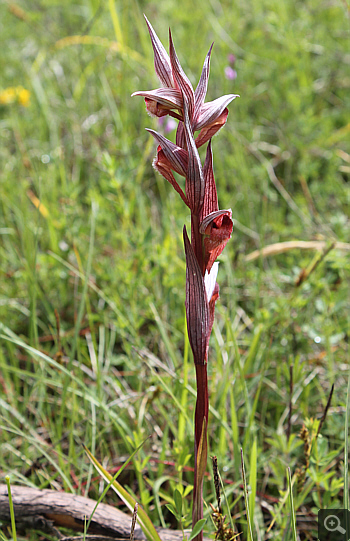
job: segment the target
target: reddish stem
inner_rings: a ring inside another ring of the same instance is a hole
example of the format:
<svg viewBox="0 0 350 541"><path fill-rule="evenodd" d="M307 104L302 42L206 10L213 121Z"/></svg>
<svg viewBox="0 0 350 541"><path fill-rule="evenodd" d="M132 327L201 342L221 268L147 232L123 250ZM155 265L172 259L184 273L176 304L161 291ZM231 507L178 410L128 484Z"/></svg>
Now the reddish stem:
<svg viewBox="0 0 350 541"><path fill-rule="evenodd" d="M207 454L207 437L208 415L209 406L208 391L207 368L207 364L196 365L197 396L195 414L195 431L194 454L195 458L194 479L192 527L203 517L203 484L204 472L200 473L200 464L198 464L198 451L201 438L203 438L204 457L203 457L206 464ZM194 541L203 541L203 530L194 539ZM206 432L202 436L202 429Z"/></svg>
<svg viewBox="0 0 350 541"><path fill-rule="evenodd" d="M200 471L200 466L198 463L198 450L200 445L201 437L203 437L206 457L207 451L207 437L208 415L209 404L208 393L207 364L195 364L196 374L197 395L195 413L195 428L194 455L195 459L194 476L193 504L192 527L203 517L203 483L204 473ZM205 269L203 254L202 236L199 231L199 216L191 213L191 243L196 257L204 277ZM194 541L203 541L203 530L194 539ZM202 429L206 432L202 436Z"/></svg>
<svg viewBox="0 0 350 541"><path fill-rule="evenodd" d="M207 365L195 365L196 372L197 392L197 396L195 414L195 451L197 454L197 451L201 436L204 417L206 420L206 425L208 425L208 411L209 407L208 392L207 369Z"/></svg>

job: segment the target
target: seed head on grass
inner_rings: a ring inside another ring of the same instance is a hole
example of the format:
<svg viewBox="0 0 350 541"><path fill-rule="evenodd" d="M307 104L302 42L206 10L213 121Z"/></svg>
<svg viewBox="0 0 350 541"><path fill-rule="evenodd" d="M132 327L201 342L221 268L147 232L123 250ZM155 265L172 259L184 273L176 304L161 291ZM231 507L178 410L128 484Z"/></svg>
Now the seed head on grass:
<svg viewBox="0 0 350 541"><path fill-rule="evenodd" d="M211 517L216 528L215 539L217 541L231 541L240 535L235 531L230 525L226 523L226 515L223 515L223 512L221 504L220 481L217 459L217 457L213 455L212 460L213 472L214 484L217 502L217 509L210 503L212 511Z"/></svg>
<svg viewBox="0 0 350 541"><path fill-rule="evenodd" d="M202 488L207 459L207 433L209 404L208 397L207 370L209 339L214 321L215 303L219 297L219 287L216 281L219 264L215 262L231 237L233 226L231 209L219 210L216 186L214 177L211 139L226 123L228 112L227 105L238 96L231 94L220 97L213 101L205 103L208 84L210 60L213 44L206 56L199 81L195 90L182 68L176 53L171 34L169 29L169 56L150 23L145 17L151 39L154 55L155 70L162 86L157 89L149 91L139 91L132 94L144 97L148 113L159 118L168 115L178 121L175 144L154 130L148 129L158 144L157 153L153 163L154 168L170 183L190 210L191 214L191 240L184 226L183 234L186 260L186 313L188 334L196 368L197 396L195 415L195 475L193 497L193 527L203 516ZM203 166L197 149L208 142L205 161ZM173 172L185 178L184 189L178 184ZM197 541L203 538L202 532L195 537Z"/></svg>

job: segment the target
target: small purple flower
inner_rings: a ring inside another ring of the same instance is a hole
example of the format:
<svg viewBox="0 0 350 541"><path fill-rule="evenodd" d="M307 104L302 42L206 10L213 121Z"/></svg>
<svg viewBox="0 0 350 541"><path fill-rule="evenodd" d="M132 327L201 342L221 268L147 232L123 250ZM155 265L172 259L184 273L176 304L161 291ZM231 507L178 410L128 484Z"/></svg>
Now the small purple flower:
<svg viewBox="0 0 350 541"><path fill-rule="evenodd" d="M231 66L227 66L224 71L225 71L225 77L229 80L235 80L237 77L237 71L232 68Z"/></svg>
<svg viewBox="0 0 350 541"><path fill-rule="evenodd" d="M170 117L166 123L164 131L166 132L164 133L168 133L176 129L177 127L177 123L174 119Z"/></svg>
<svg viewBox="0 0 350 541"><path fill-rule="evenodd" d="M229 64L234 65L236 61L236 56L234 54L230 53L227 58L228 58L228 60Z"/></svg>

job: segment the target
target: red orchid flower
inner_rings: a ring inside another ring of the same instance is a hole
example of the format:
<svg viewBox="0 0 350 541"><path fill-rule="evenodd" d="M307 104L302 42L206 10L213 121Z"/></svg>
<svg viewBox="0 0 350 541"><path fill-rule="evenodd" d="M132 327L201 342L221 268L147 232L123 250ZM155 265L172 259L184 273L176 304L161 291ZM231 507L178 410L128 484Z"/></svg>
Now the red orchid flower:
<svg viewBox="0 0 350 541"><path fill-rule="evenodd" d="M226 210L220 210L211 213L204 218L200 225L199 231L204 237L204 260L205 268L209 274L215 261L222 252L231 236L233 228L232 213L231 209Z"/></svg>
<svg viewBox="0 0 350 541"><path fill-rule="evenodd" d="M200 79L195 91L182 68L175 51L170 30L169 34L170 58L149 21L145 16L149 31L154 52L154 63L156 73L163 87L149 91L138 91L131 95L144 96L147 110L151 115L161 117L168 114L180 121L184 121L184 112L183 97L187 102L189 118L193 132L201 130L196 140L197 148L206 142L225 124L228 114L227 105L238 96L233 94L227 95L208 103L204 103L208 85L210 58L212 45L205 59ZM180 124L178 130L182 131Z"/></svg>

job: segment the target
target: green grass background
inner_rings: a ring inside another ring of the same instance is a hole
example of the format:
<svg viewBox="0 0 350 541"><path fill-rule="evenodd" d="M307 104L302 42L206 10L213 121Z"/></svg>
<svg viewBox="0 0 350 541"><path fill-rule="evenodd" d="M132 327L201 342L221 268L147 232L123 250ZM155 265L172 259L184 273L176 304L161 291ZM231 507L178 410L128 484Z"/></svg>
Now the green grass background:
<svg viewBox="0 0 350 541"><path fill-rule="evenodd" d="M349 251L332 248L299 287L295 285L300 273L321 258L315 251L297 249L252 261L244 259L250 252L281 241L349 242L350 103L349 5L343 0L239 0L89 1L24 0L16 5L9 1L0 3L0 90L21 85L31 93L29 106L0 104L0 474L11 476L11 482L84 494L96 499L104 487L83 452L82 441L107 468L113 472L145 438L149 438L120 479L145 507L155 524L178 526L164 505L172 501L175 486L183 493L188 522L191 504L194 390L194 370L185 333L184 300L185 263L182 242L182 224L189 226L189 212L171 186L151 168L156 145L144 127L159 129L157 121L147 116L142 99L129 97L133 91L157 88L150 41L142 13L146 14L166 47L169 25L182 66L195 86L210 44L214 41L207 101L229 92L242 96L231 103L227 125L213 140L214 165L220 208L232 208L235 225L233 238L220 258L220 293L209 357L211 415L209 430L210 454L217 455L230 512L239 531L246 530L239 449L243 446L254 538L292 539L286 467L291 467L298 532L302 540L316 538L316 513L320 507L342 507L347 495L344 460L346 395L349 357ZM304 422L313 436L310 461L304 479L296 476L305 464L304 444L298 435ZM316 442L315 434L334 382L335 389L328 415ZM224 78L229 54L236 55L237 80ZM204 486L205 502L216 502L210 474ZM119 505L112 493L104 501ZM290 398L293 407L288 433Z"/></svg>

